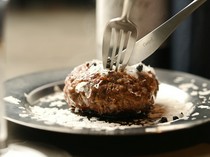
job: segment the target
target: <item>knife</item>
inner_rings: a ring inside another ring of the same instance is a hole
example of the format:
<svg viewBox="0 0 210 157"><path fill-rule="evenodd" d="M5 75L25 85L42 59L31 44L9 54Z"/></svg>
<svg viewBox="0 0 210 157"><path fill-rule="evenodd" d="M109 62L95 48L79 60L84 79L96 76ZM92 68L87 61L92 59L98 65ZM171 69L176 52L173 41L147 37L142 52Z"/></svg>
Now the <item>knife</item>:
<svg viewBox="0 0 210 157"><path fill-rule="evenodd" d="M174 31L181 22L182 22L192 13L200 6L205 2L208 0L195 0L192 2L176 14L165 22L152 31L136 42L133 52L129 60L129 65L133 65L143 61L145 59L155 52L161 45ZM125 53L126 50L125 50L121 53Z"/></svg>

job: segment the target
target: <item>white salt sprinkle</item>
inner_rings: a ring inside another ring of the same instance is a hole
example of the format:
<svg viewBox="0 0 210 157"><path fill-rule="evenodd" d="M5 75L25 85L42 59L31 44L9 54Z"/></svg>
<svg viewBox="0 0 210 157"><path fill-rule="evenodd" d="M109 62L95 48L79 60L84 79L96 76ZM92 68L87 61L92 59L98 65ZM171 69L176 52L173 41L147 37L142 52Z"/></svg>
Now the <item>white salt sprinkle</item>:
<svg viewBox="0 0 210 157"><path fill-rule="evenodd" d="M197 90L200 88L193 83L184 83L178 86L178 87L184 91L188 91L190 89Z"/></svg>
<svg viewBox="0 0 210 157"><path fill-rule="evenodd" d="M207 83L203 83L202 86L203 87L207 87L209 85Z"/></svg>
<svg viewBox="0 0 210 157"><path fill-rule="evenodd" d="M4 97L4 101L9 102L9 103L19 105L20 103L22 101L12 96L7 96L9 97Z"/></svg>
<svg viewBox="0 0 210 157"><path fill-rule="evenodd" d="M200 113L196 112L191 115L192 116L198 116L199 114Z"/></svg>
<svg viewBox="0 0 210 157"><path fill-rule="evenodd" d="M202 95L209 95L210 94L210 90L206 90L204 91L199 91L199 94Z"/></svg>
<svg viewBox="0 0 210 157"><path fill-rule="evenodd" d="M174 79L174 83L179 83L183 81L185 79L182 77L177 77Z"/></svg>
<svg viewBox="0 0 210 157"><path fill-rule="evenodd" d="M198 94L198 92L197 91L193 91L189 94L192 96L197 96Z"/></svg>
<svg viewBox="0 0 210 157"><path fill-rule="evenodd" d="M203 105L199 105L198 108L205 109L210 109L210 106Z"/></svg>

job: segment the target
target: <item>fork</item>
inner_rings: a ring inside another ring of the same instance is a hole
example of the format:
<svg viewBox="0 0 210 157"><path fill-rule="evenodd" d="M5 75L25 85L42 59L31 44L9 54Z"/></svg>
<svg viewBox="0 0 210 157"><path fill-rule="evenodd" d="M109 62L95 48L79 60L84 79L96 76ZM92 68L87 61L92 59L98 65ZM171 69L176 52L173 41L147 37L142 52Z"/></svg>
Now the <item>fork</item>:
<svg viewBox="0 0 210 157"><path fill-rule="evenodd" d="M120 17L110 20L104 32L103 43L102 51L103 63L103 67L111 70L115 70L117 71L120 65L120 69L124 69L128 63L130 57L137 39L137 30L135 24L130 21L129 18L130 11L135 0L124 0L123 9L121 17ZM122 54L122 50L126 50L125 53Z"/></svg>

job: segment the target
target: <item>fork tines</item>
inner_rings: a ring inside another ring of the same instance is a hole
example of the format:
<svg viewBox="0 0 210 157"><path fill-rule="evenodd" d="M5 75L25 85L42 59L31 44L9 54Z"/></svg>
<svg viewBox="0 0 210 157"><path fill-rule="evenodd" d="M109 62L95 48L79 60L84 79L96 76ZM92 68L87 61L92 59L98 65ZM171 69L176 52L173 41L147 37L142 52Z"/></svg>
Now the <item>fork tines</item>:
<svg viewBox="0 0 210 157"><path fill-rule="evenodd" d="M125 65L123 64L127 64L129 57L126 53L122 54L122 52L125 48L129 48L130 47L130 43L133 43L132 38L131 39L132 32L128 30L119 29L112 27L113 28L108 28L105 30L103 44L103 64L104 68L107 68L111 70L116 70L118 69L120 64ZM134 46L132 45L131 45L132 47Z"/></svg>

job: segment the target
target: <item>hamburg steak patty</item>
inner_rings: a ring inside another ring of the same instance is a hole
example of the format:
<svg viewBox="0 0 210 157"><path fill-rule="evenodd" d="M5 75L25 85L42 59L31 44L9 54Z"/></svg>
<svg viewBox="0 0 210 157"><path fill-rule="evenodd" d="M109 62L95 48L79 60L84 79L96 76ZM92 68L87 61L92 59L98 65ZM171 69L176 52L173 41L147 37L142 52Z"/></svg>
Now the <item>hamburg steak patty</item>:
<svg viewBox="0 0 210 157"><path fill-rule="evenodd" d="M141 63L136 65L131 66L127 66L123 71L119 71L104 69L101 61L97 60L93 60L78 66L74 68L72 72L66 77L65 82L64 93L65 99L71 108L81 112L92 111L100 115L116 115L122 113L137 113L148 112L154 104L155 99L158 89L158 81L155 74L154 69L145 65Z"/></svg>

